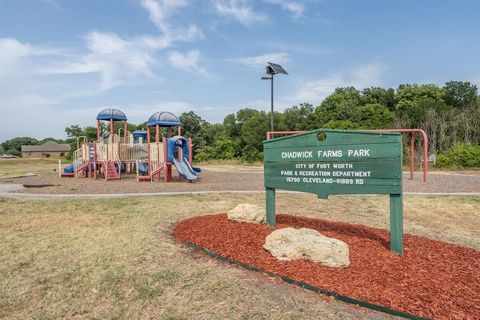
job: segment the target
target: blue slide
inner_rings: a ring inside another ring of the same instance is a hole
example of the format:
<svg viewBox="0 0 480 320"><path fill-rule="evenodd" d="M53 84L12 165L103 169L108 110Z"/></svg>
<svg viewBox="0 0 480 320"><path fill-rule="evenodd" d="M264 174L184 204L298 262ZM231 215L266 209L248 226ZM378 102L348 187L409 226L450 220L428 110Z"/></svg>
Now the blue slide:
<svg viewBox="0 0 480 320"><path fill-rule="evenodd" d="M64 168L64 173L74 173L74 165L73 163Z"/></svg>
<svg viewBox="0 0 480 320"><path fill-rule="evenodd" d="M172 158L173 162L179 174L186 179L190 181L196 180L198 177L198 172L195 171L190 164L189 165L188 159L185 158L181 161L176 160L178 159Z"/></svg>
<svg viewBox="0 0 480 320"><path fill-rule="evenodd" d="M189 152L188 144L188 140L184 137L180 136L174 136L174 137L167 139L167 161L174 164L179 174L184 178L191 182L197 179L201 169L196 167L192 167L188 160ZM174 152L177 148L181 148L183 157L184 158L180 161L176 159Z"/></svg>
<svg viewBox="0 0 480 320"><path fill-rule="evenodd" d="M145 163L139 163L138 165L138 169L140 174L145 175L148 173L148 165Z"/></svg>

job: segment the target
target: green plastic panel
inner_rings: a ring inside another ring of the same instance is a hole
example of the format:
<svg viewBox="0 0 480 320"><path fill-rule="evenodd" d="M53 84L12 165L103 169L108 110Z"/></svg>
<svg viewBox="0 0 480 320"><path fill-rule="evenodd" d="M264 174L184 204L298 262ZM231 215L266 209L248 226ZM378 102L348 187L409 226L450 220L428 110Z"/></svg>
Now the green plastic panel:
<svg viewBox="0 0 480 320"><path fill-rule="evenodd" d="M402 142L401 135L396 133L385 133L335 130L316 130L307 133L270 140L264 142L264 169L265 187L268 188L315 193L320 197L325 198L332 194L400 194L402 190Z"/></svg>

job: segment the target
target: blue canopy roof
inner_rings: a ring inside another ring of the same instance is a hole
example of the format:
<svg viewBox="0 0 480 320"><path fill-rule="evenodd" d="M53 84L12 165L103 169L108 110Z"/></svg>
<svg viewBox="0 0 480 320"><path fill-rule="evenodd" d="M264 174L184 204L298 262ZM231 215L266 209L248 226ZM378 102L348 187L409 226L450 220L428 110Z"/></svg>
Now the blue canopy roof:
<svg viewBox="0 0 480 320"><path fill-rule="evenodd" d="M177 116L176 117L173 113L162 111L164 112L157 112L155 113L151 116L150 117L147 122L147 126L150 127L158 125L162 127L172 127L181 125L180 121Z"/></svg>
<svg viewBox="0 0 480 320"><path fill-rule="evenodd" d="M139 130L135 131L132 134L134 138L141 137L142 137L146 138L147 136L147 131Z"/></svg>
<svg viewBox="0 0 480 320"><path fill-rule="evenodd" d="M127 118L123 112L118 109L112 108L108 108L103 110L97 115L97 120L109 120L113 119L115 121L125 121L128 119Z"/></svg>

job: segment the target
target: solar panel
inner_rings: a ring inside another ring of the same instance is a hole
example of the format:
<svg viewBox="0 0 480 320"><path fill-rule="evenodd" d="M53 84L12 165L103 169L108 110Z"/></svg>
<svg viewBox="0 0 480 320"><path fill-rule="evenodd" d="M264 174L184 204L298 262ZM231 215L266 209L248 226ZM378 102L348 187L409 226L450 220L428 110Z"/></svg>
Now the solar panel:
<svg viewBox="0 0 480 320"><path fill-rule="evenodd" d="M281 65L269 62L268 63L267 70L267 74L288 74L285 70Z"/></svg>

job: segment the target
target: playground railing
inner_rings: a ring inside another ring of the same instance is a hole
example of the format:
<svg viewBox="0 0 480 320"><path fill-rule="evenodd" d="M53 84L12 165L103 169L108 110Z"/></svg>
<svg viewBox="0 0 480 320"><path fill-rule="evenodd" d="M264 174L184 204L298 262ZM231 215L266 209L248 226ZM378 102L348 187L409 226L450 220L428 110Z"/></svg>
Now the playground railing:
<svg viewBox="0 0 480 320"><path fill-rule="evenodd" d="M73 161L74 167L77 167L88 161L88 150L86 146L87 145L82 145L79 149L75 150L73 154Z"/></svg>
<svg viewBox="0 0 480 320"><path fill-rule="evenodd" d="M138 160L143 160L147 159L148 156L147 151L147 145L145 144L133 144L124 143L120 144L120 157L121 161L132 162L134 162Z"/></svg>
<svg viewBox="0 0 480 320"><path fill-rule="evenodd" d="M118 170L118 174L120 177L121 173L121 161L119 156L118 149L119 145L117 144L113 144L114 148L111 149L113 149L112 156L112 161L116 163Z"/></svg>
<svg viewBox="0 0 480 320"><path fill-rule="evenodd" d="M133 136L133 134L129 132L126 136L122 142L124 144L126 144L133 145L134 141Z"/></svg>
<svg viewBox="0 0 480 320"><path fill-rule="evenodd" d="M150 146L150 168L152 173L155 173L162 168L164 164L163 145L162 143L151 143Z"/></svg>
<svg viewBox="0 0 480 320"><path fill-rule="evenodd" d="M123 142L118 134L114 134L111 136L110 143L119 143Z"/></svg>
<svg viewBox="0 0 480 320"><path fill-rule="evenodd" d="M99 143L107 144L116 143L123 143L123 141L118 134L113 134L113 135L103 138L100 139L96 141L97 145Z"/></svg>
<svg viewBox="0 0 480 320"><path fill-rule="evenodd" d="M112 161L116 161L117 157L119 160L119 143L112 143L111 145L110 143L109 149L108 160Z"/></svg>
<svg viewBox="0 0 480 320"><path fill-rule="evenodd" d="M75 175L77 170L77 169L89 162L89 152L88 145L84 144L81 147L73 152L73 163L74 169Z"/></svg>
<svg viewBox="0 0 480 320"><path fill-rule="evenodd" d="M101 141L96 144L96 147L97 161L104 162L108 160L107 157L107 148L108 144L105 144L104 141Z"/></svg>
<svg viewBox="0 0 480 320"><path fill-rule="evenodd" d="M73 165L75 169L82 163L82 150L80 149L78 149L73 152Z"/></svg>

